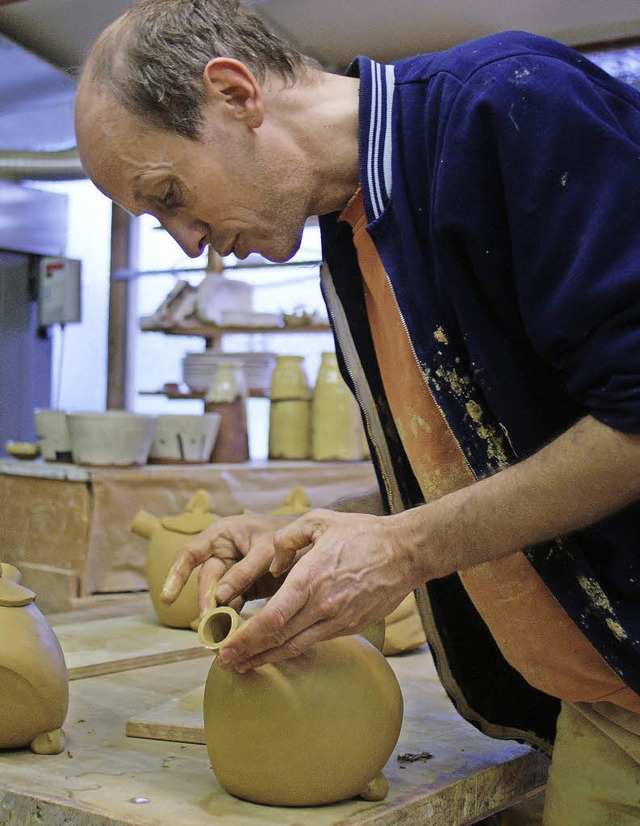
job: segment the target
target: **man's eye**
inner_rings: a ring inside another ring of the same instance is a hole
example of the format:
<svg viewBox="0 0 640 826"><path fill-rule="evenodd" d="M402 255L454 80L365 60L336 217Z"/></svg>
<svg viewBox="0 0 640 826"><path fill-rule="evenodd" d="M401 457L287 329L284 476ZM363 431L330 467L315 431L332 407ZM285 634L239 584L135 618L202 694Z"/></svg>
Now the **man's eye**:
<svg viewBox="0 0 640 826"><path fill-rule="evenodd" d="M166 208L171 208L177 206L178 202L178 194L173 184L169 185L161 199L162 205Z"/></svg>

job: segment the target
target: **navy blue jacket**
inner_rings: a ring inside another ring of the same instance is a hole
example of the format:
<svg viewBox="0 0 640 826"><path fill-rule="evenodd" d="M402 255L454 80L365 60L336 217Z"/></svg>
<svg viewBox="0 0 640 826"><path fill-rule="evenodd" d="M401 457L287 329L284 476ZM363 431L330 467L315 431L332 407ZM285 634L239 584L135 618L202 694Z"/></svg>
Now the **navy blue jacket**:
<svg viewBox="0 0 640 826"><path fill-rule="evenodd" d="M349 71L360 78L360 176L370 234L381 257L423 373L477 479L531 454L587 414L621 431L640 433L640 93L597 68L580 54L551 40L511 31L384 66L361 56ZM640 507L636 504L592 527L526 551L530 562L566 611L625 682L640 694ZM558 702L531 688L503 659L455 575L427 584L417 595L428 637L446 688L461 712L490 735L517 737L545 748L553 738ZM324 261L322 282L344 375L360 402L381 487L391 513L419 503L423 499L390 415L373 348L350 227L332 215L321 217ZM483 428L469 414L469 402L483 410Z"/></svg>

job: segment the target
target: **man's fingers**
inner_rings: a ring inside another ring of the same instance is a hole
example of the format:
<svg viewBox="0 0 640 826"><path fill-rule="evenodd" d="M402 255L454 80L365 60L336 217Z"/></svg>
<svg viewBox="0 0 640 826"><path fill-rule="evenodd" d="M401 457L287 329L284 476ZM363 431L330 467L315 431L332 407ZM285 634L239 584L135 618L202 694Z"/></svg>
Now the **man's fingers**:
<svg viewBox="0 0 640 826"><path fill-rule="evenodd" d="M218 582L231 565L233 564L231 560L212 557L203 563L198 575L198 603L201 614L213 607L215 607L216 601L215 593Z"/></svg>
<svg viewBox="0 0 640 826"><path fill-rule="evenodd" d="M170 604L176 600L192 572L196 568L200 562L195 561L196 557L190 548L183 548L175 557L165 581L159 598L164 602Z"/></svg>
<svg viewBox="0 0 640 826"><path fill-rule="evenodd" d="M288 624L304 606L308 599L309 594L304 582L300 586L295 582L287 582L260 611L234 632L229 641L220 649L219 661L222 668L235 668L267 650L285 645L296 632L295 627L287 628ZM301 626L308 625L301 617Z"/></svg>
<svg viewBox="0 0 640 826"><path fill-rule="evenodd" d="M236 548L231 539L216 532L206 530L192 539L177 552L164 584L160 597L164 602L173 603L189 578L192 571L210 558L215 557L222 560L235 558Z"/></svg>
<svg viewBox="0 0 640 826"><path fill-rule="evenodd" d="M307 628L302 632L293 636L281 645L266 650L235 665L229 665L226 659L220 661L221 667L225 670L233 668L241 673L268 663L275 663L299 656L310 649L316 644L331 637L332 631L329 622L321 621ZM220 649L220 656L226 656L227 644Z"/></svg>
<svg viewBox="0 0 640 826"><path fill-rule="evenodd" d="M215 590L215 597L218 603L227 604L233 599L243 594L261 577L268 571L273 557L273 549L270 542L254 549L253 553L236 562L220 577Z"/></svg>
<svg viewBox="0 0 640 826"><path fill-rule="evenodd" d="M322 511L314 510L291 523L277 532L274 537L274 556L269 571L273 576L280 576L290 569L296 561L311 548L322 519Z"/></svg>

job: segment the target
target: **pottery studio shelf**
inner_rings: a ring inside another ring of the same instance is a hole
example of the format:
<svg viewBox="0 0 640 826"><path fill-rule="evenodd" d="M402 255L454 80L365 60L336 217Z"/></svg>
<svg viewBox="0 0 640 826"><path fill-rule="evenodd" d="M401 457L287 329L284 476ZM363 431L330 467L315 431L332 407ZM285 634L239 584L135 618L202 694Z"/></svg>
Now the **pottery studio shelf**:
<svg viewBox="0 0 640 826"><path fill-rule="evenodd" d="M406 710L399 740L384 770L389 786L388 798L378 803L357 799L315 808L282 808L256 805L233 798L221 789L210 768L205 746L197 743L201 725L199 700L192 702L204 685L210 664L210 654L183 661L169 629L156 628L154 634L141 633L154 622L145 607L132 617L130 630L125 617L113 618L86 611L80 620L74 613L51 618L70 663L93 664L97 671L80 671L70 683L70 707L64 727L67 737L65 750L58 756L35 755L28 750L0 753L0 823L85 826L198 826L202 824L244 826L390 826L394 824L428 824L432 826L467 826L536 792L545 785L548 766L548 758L514 742L491 740L460 718L441 688L427 647L389 659L402 688ZM126 735L135 730L129 721L152 720L155 713L160 721L153 738ZM139 667L127 660L127 640L130 635ZM185 631L184 650L189 651L194 632ZM105 648L96 650L95 640L106 640ZM170 658L162 663L157 658L161 653Z"/></svg>
<svg viewBox="0 0 640 826"><path fill-rule="evenodd" d="M206 396L206 391L177 390L170 388L161 388L156 390L145 390L139 391L139 395L144 396L162 396L172 400L197 400L204 401ZM252 398L268 398L268 394L258 389L251 389L247 394Z"/></svg>
<svg viewBox="0 0 640 826"><path fill-rule="evenodd" d="M289 334L326 333L331 331L330 324L320 323L293 325L245 326L224 326L212 324L189 324L173 326L167 325L140 325L141 332L152 332L175 336L189 336L202 338L215 341L226 335L236 334L254 335L278 333Z"/></svg>
<svg viewBox="0 0 640 826"><path fill-rule="evenodd" d="M217 349L223 337L229 335L288 334L331 333L331 328L328 322L314 323L271 325L224 326L212 324L187 324L178 326L141 324L140 328L141 332L159 333L172 336L186 336L203 338L210 349ZM176 390L164 388L139 391L139 395L146 396L162 396L171 400L204 400L206 392ZM251 398L264 398L268 395L263 391L258 389L251 389L248 394Z"/></svg>

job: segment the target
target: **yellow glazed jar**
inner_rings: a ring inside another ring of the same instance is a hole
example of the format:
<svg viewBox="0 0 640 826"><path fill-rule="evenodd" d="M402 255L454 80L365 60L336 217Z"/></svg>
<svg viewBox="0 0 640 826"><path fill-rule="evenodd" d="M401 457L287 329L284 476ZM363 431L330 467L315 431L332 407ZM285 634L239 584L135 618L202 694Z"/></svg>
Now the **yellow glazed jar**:
<svg viewBox="0 0 640 826"><path fill-rule="evenodd" d="M357 402L343 379L339 369L336 354L332 352L326 352L322 355L312 400L312 422L311 459L318 461L347 460L358 460L363 458L363 429Z"/></svg>
<svg viewBox="0 0 640 826"><path fill-rule="evenodd" d="M403 716L403 699L395 674L379 650L362 636L356 635L322 642L296 658L277 664L268 664L247 672L223 671L214 660L206 682L203 708L206 744L212 768L223 789L235 796L256 803L280 806L311 806L328 804L359 796L371 801L385 799L388 789L382 770L397 743ZM232 634L242 620L233 609L223 606L206 613L199 625L199 639L206 647L217 651Z"/></svg>
<svg viewBox="0 0 640 826"><path fill-rule="evenodd" d="M283 355L276 357L276 362L271 378L268 458L300 460L309 458L310 450L311 421L310 416L310 392L303 366L303 356Z"/></svg>

